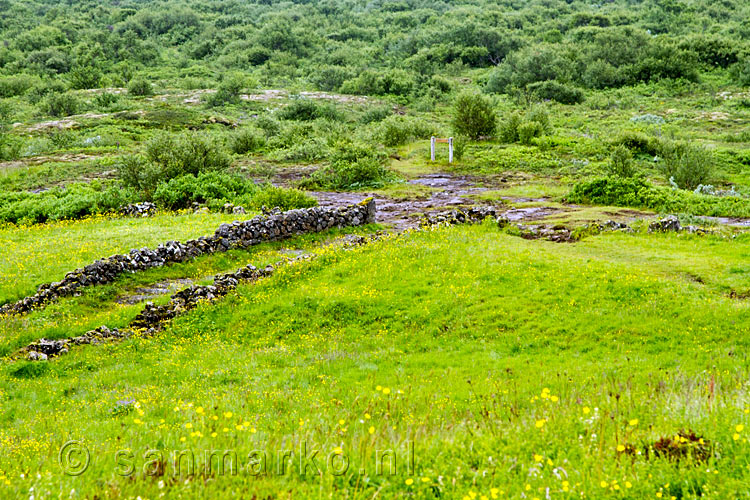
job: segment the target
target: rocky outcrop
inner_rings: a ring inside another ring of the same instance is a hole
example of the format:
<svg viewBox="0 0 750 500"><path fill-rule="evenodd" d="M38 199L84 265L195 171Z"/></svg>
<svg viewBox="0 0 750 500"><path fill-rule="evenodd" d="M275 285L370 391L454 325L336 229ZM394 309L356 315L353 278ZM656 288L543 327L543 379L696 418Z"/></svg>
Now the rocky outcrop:
<svg viewBox="0 0 750 500"><path fill-rule="evenodd" d="M221 224L213 235L183 242L171 241L161 244L155 249L144 248L131 250L128 254L118 254L97 261L84 267L68 273L61 281L41 285L36 294L0 307L0 315L25 313L57 298L76 294L88 286L109 283L124 273L141 271L171 263L180 263L202 255L226 251L233 248L245 248L264 242L282 239L299 234L322 231L334 227L356 226L374 222L376 209L374 200L368 199L358 204L339 208L314 208L292 210L284 212L276 211L266 216L258 216L246 221Z"/></svg>

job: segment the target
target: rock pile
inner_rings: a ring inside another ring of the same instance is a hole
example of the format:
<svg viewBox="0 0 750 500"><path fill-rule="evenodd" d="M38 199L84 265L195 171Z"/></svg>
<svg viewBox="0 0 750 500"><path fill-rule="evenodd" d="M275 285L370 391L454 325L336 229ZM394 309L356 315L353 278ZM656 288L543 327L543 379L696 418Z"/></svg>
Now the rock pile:
<svg viewBox="0 0 750 500"><path fill-rule="evenodd" d="M107 283L126 272L136 272L173 263L183 262L201 255L224 251L234 248L246 248L262 242L282 239L298 234L321 231L335 227L357 226L374 222L376 209L374 199L368 199L358 204L339 208L323 208L317 207L279 212L266 216L258 216L246 221L221 224L213 235L183 242L169 241L153 249L145 248L132 250L127 254L119 254L108 257L66 274L62 281L40 285L36 294L0 307L0 315L23 313L60 297L80 293L81 289L88 286Z"/></svg>
<svg viewBox="0 0 750 500"><path fill-rule="evenodd" d="M105 326L87 332L81 336L58 340L52 340L42 339L27 346L23 351L28 359L34 361L41 361L67 353L72 345L94 344L109 340L114 340L130 337L136 331L149 335L161 329L165 323L178 315L196 307L201 301L212 301L225 295L236 288L241 281L253 281L263 277L270 276L274 271L274 267L270 265L263 269L258 269L254 266L249 265L231 273L215 276L213 285L197 286L192 286L175 293L166 305L156 306L151 303L146 304L144 310L129 324L129 328L124 330L110 329Z"/></svg>
<svg viewBox="0 0 750 500"><path fill-rule="evenodd" d="M156 306L151 303L146 304L144 310L129 324L132 328L149 332L158 329L163 323L172 319L176 316L196 307L200 302L211 301L224 296L236 288L241 281L254 281L263 277L270 276L274 271L274 267L270 265L263 269L258 269L254 266L249 265L231 273L215 276L213 285L193 286L184 289L174 294L166 305Z"/></svg>
<svg viewBox="0 0 750 500"><path fill-rule="evenodd" d="M181 314L194 308L202 302L214 301L226 295L242 282L254 281L272 275L276 269L271 264L260 270L252 265L248 265L232 273L217 275L212 285L192 286L175 293L167 304L158 306L148 302L144 308L129 325L127 329L120 330L116 328L110 329L103 325L80 336L57 340L42 339L29 345L19 352L30 361L45 361L51 358L68 353L70 347L75 345L94 344L112 340L127 338L138 332L143 335L151 335L163 328L164 324ZM342 246L343 250L349 250L377 240L385 236L385 232L380 231L371 235L365 236L350 235L344 238ZM303 255L286 261L287 264L311 259L311 255ZM277 266L285 263L281 261Z"/></svg>
<svg viewBox="0 0 750 500"><path fill-rule="evenodd" d="M531 240L538 239L544 239L559 243L577 241L570 229L561 225L552 226L540 225L528 225L524 226L519 224L518 227L522 238Z"/></svg>
<svg viewBox="0 0 750 500"><path fill-rule="evenodd" d="M120 208L119 213L124 216L135 217L149 217L155 214L157 210L156 204L149 202L141 202L137 203L126 205Z"/></svg>
<svg viewBox="0 0 750 500"><path fill-rule="evenodd" d="M671 215L661 219L653 222L649 224L648 232L678 232L682 229L678 216Z"/></svg>
<svg viewBox="0 0 750 500"><path fill-rule="evenodd" d="M682 226L678 217L674 215L671 215L651 223L649 225L648 232L684 232L700 234L706 234L709 232L699 227L690 225L686 226Z"/></svg>
<svg viewBox="0 0 750 500"><path fill-rule="evenodd" d="M223 212L229 214L245 214L246 212L245 208L241 206L232 204L233 203L225 203L223 206Z"/></svg>
<svg viewBox="0 0 750 500"><path fill-rule="evenodd" d="M494 207L473 207L466 210L453 210L440 212L432 214L424 213L420 226L445 225L451 225L467 223L473 223L480 222L486 218L490 217L495 218L497 217L496 211Z"/></svg>

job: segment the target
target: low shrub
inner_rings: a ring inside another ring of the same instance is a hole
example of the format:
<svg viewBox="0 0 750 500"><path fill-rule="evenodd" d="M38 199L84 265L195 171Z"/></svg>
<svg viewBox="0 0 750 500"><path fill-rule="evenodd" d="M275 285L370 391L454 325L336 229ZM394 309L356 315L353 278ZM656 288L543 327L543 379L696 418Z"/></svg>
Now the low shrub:
<svg viewBox="0 0 750 500"><path fill-rule="evenodd" d="M532 94L541 99L553 100L562 104L568 104L570 105L584 102L584 94L581 89L552 80L542 82L538 82L528 85L527 90Z"/></svg>
<svg viewBox="0 0 750 500"><path fill-rule="evenodd" d="M500 124L500 133L499 135L501 140L506 143L513 143L518 142L519 138L518 130L523 120L521 116L518 112L511 112Z"/></svg>
<svg viewBox="0 0 750 500"><path fill-rule="evenodd" d="M230 104L238 104L240 101L242 90L249 87L254 87L258 84L241 74L235 74L227 77L219 84L216 92L206 95L206 104L210 107L219 107Z"/></svg>
<svg viewBox="0 0 750 500"><path fill-rule="evenodd" d="M337 120L341 119L341 115L334 105L327 103L319 103L311 99L299 97L295 99L289 104L279 111L278 116L282 119L286 120L309 121L321 118L332 120Z"/></svg>
<svg viewBox="0 0 750 500"><path fill-rule="evenodd" d="M66 93L53 93L47 96L41 103L40 108L42 112L53 117L62 117L74 115L78 113L82 106L80 100L73 94L68 92Z"/></svg>
<svg viewBox="0 0 750 500"><path fill-rule="evenodd" d="M28 90L32 88L37 80L37 78L28 75L20 74L1 78L0 79L0 98L7 98L24 95Z"/></svg>
<svg viewBox="0 0 750 500"><path fill-rule="evenodd" d="M279 147L268 156L273 159L280 161L313 162L319 161L325 159L328 155L330 151L327 141L323 138L313 136L294 141L289 141L290 143L279 144L278 141L271 142Z"/></svg>
<svg viewBox="0 0 750 500"><path fill-rule="evenodd" d="M262 132L256 129L248 128L244 128L233 134L230 139L230 148L233 153L242 155L259 151L265 146L266 140Z"/></svg>
<svg viewBox="0 0 750 500"><path fill-rule="evenodd" d="M0 161L12 161L18 159L21 155L23 147L23 142L20 138L12 136L1 131L0 129Z"/></svg>
<svg viewBox="0 0 750 500"><path fill-rule="evenodd" d="M698 185L710 183L713 176L714 160L711 153L703 147L697 146L682 142L666 142L662 145L661 154L663 161L660 167L667 180L681 189L694 190Z"/></svg>
<svg viewBox="0 0 750 500"><path fill-rule="evenodd" d="M317 205L317 201L300 190L275 187L269 184L259 186L251 180L239 176L218 172L205 172L198 175L186 175L175 178L158 186L154 195L154 201L161 207L173 210L188 208L195 202L205 204L212 209L220 209L228 202L248 208L259 209L263 206L270 208L277 207L286 210L297 208L305 208Z"/></svg>
<svg viewBox="0 0 750 500"><path fill-rule="evenodd" d="M106 110L110 110L116 108L121 101L121 99L119 95L107 92L103 92L98 94L94 98L94 103L98 108Z"/></svg>
<svg viewBox="0 0 750 500"><path fill-rule="evenodd" d="M403 145L414 139L424 139L436 134L437 132L433 125L426 123L420 119L398 115L391 115L379 123L374 134L375 139L387 147L393 147Z"/></svg>
<svg viewBox="0 0 750 500"><path fill-rule="evenodd" d="M370 145L358 143L345 142L337 144L330 157L329 165L316 171L307 182L302 182L304 186L338 190L355 189L365 187L380 187L395 176L385 165L386 155L376 150Z"/></svg>
<svg viewBox="0 0 750 500"><path fill-rule="evenodd" d="M610 175L625 178L632 177L636 174L636 169L634 165L633 156L630 150L624 146L620 145L620 146L615 147L611 154L607 170Z"/></svg>
<svg viewBox="0 0 750 500"><path fill-rule="evenodd" d="M256 120L255 125L262 130L263 130L267 137L271 137L279 134L282 128L282 126L280 122L274 118L266 114L261 114Z"/></svg>
<svg viewBox="0 0 750 500"><path fill-rule="evenodd" d="M678 190L653 185L641 178L628 178L606 177L576 184L567 198L568 202L648 209L663 213L679 213L703 216L750 217L750 199L732 196L719 197L697 194L690 191Z"/></svg>
<svg viewBox="0 0 750 500"><path fill-rule="evenodd" d="M540 137L544 134L544 128L539 122L533 121L524 121L518 127L518 142L525 145L529 145L532 143L532 139Z"/></svg>
<svg viewBox="0 0 750 500"><path fill-rule="evenodd" d="M140 193L145 199L150 200L157 185L165 179L161 168L154 163L150 162L144 157L140 155L130 155L120 158L115 167L118 173L118 177L124 186L134 189Z"/></svg>
<svg viewBox="0 0 750 500"><path fill-rule="evenodd" d="M188 208L193 202L206 203L212 208L217 208L226 203L241 197L254 194L259 189L253 182L240 177L218 172L202 172L196 175L192 174L182 175L171 179L158 185L153 196L153 201L163 208L174 210Z"/></svg>
<svg viewBox="0 0 750 500"><path fill-rule="evenodd" d="M552 132L552 128L547 110L543 106L539 105L532 108L523 116L516 112L510 113L505 120L500 123L500 138L503 142L510 143L520 142L528 146L534 138L541 137Z"/></svg>
<svg viewBox="0 0 750 500"><path fill-rule="evenodd" d="M136 201L138 198L134 190L94 182L87 184L72 184L62 188L57 188L38 194L26 192L9 192L0 194L0 221L17 224L28 224L45 222L50 220L75 219L91 215L113 212L123 205Z"/></svg>
<svg viewBox="0 0 750 500"><path fill-rule="evenodd" d="M147 159L160 167L162 175L162 180L168 180L175 177L187 174L196 175L203 172L219 170L223 170L229 167L232 159L227 155L216 141L208 136L193 132L187 132L177 135L165 133L157 135L146 143L145 152Z"/></svg>
<svg viewBox="0 0 750 500"><path fill-rule="evenodd" d="M317 205L317 200L299 189L288 189L269 185L265 185L246 201L241 198L238 200L243 206L258 210L264 206L268 208L278 207L282 210L287 210L301 208L309 208Z"/></svg>
<svg viewBox="0 0 750 500"><path fill-rule="evenodd" d="M367 110L360 119L360 123L367 124L382 121L387 118L393 114L392 108L385 106L373 108Z"/></svg>
<svg viewBox="0 0 750 500"><path fill-rule="evenodd" d="M150 96L154 95L154 91L151 83L146 80L142 78L135 78L129 82L127 89L129 95L138 96Z"/></svg>
<svg viewBox="0 0 750 500"><path fill-rule="evenodd" d="M621 132L612 142L612 146L623 146L632 152L644 154L654 157L660 155L662 150L662 140L657 137L648 135L642 132L630 130L626 130Z"/></svg>

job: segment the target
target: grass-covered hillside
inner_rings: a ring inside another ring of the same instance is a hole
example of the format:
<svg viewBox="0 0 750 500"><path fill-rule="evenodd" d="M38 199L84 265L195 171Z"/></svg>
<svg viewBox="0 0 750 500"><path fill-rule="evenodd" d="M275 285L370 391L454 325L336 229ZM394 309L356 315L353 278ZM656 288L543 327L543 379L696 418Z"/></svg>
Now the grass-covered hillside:
<svg viewBox="0 0 750 500"><path fill-rule="evenodd" d="M152 499L167 498L643 499L746 498L750 481L750 367L746 354L750 318L750 7L740 0L458 2L382 1L238 2L225 0L82 2L0 0L0 498ZM443 142L430 160L430 139L453 137L453 163Z"/></svg>

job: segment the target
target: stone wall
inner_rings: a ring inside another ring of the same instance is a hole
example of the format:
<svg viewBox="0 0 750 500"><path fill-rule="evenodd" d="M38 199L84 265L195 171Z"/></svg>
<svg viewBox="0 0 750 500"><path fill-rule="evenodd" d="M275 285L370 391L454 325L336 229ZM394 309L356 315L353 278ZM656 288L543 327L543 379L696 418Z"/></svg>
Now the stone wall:
<svg viewBox="0 0 750 500"><path fill-rule="evenodd" d="M245 248L264 242L282 239L299 234L322 231L334 227L356 226L375 222L375 200L369 199L358 204L337 208L323 208L317 207L281 212L277 210L265 216L258 216L246 221L222 224L213 235L183 242L171 241L161 244L155 249L144 248L131 250L128 254L119 254L108 257L66 274L62 281L40 285L36 294L0 307L0 315L24 313L60 297L73 295L80 292L82 288L93 285L109 283L123 273L140 271L173 263L183 262L202 255L225 251L234 248Z"/></svg>

